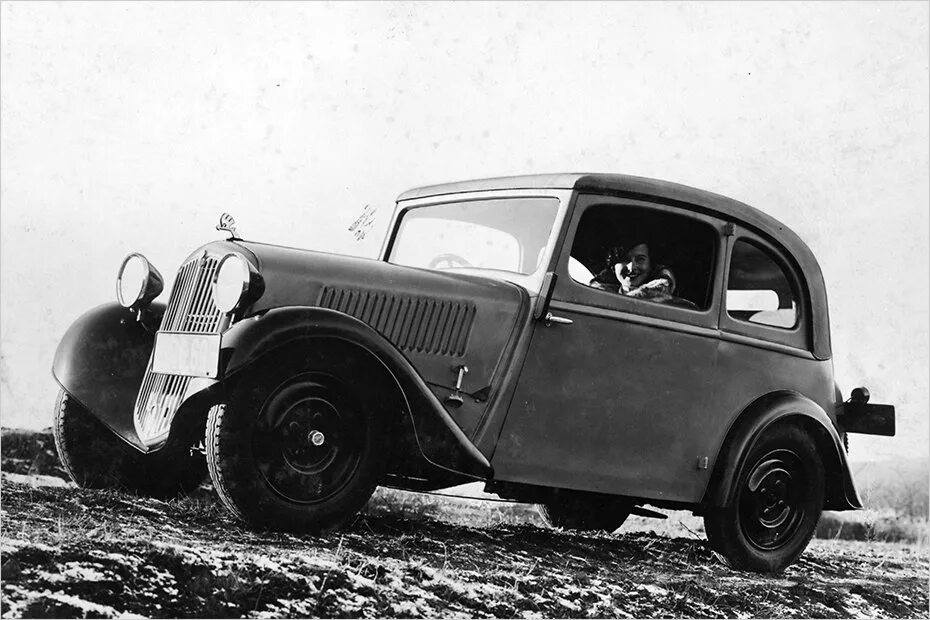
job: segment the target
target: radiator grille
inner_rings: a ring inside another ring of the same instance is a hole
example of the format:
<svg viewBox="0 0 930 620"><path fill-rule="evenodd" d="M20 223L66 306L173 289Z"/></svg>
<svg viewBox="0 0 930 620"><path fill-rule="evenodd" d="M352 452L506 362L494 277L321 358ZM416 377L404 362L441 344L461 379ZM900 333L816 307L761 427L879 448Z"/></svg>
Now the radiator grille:
<svg viewBox="0 0 930 620"><path fill-rule="evenodd" d="M205 256L191 261L181 267L177 274L166 311L159 331L187 333L220 333L228 326L229 317L216 308L213 302L212 285L219 262L216 257ZM151 357L134 407L134 421L136 432L143 443L152 447L167 436L172 421L186 393L191 377L156 373L152 371Z"/></svg>
<svg viewBox="0 0 930 620"><path fill-rule="evenodd" d="M476 312L475 306L469 302L397 295L381 292L324 287L318 305L351 315L368 324L402 350L441 355L460 356L464 354Z"/></svg>

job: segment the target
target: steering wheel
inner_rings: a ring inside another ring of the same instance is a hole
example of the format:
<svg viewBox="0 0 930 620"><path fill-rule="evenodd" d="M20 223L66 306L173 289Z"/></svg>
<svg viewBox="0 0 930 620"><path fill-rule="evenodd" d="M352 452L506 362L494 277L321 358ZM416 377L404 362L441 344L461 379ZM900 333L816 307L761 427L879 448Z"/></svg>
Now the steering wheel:
<svg viewBox="0 0 930 620"><path fill-rule="evenodd" d="M434 269L448 269L462 267L471 267L472 265L468 260L454 253L444 253L434 257L429 263L427 268Z"/></svg>

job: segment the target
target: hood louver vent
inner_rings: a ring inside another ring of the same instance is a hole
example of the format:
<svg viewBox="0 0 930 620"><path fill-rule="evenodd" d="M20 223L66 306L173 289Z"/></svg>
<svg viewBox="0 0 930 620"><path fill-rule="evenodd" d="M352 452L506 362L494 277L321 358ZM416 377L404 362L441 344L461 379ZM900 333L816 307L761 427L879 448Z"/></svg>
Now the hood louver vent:
<svg viewBox="0 0 930 620"><path fill-rule="evenodd" d="M325 287L321 291L319 306L346 313L368 324L402 350L441 355L460 356L464 354L476 312L474 304L462 301L442 300L423 297L402 296L381 292Z"/></svg>

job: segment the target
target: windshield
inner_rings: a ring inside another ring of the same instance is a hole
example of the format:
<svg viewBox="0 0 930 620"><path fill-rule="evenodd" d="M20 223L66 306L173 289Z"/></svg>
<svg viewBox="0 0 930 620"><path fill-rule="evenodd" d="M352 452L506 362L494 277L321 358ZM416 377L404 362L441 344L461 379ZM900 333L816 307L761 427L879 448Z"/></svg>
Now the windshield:
<svg viewBox="0 0 930 620"><path fill-rule="evenodd" d="M523 283L519 276L529 276L541 269L547 245L558 210L559 199L546 197L508 198L466 201L412 208L402 214L388 261L402 265L439 270L445 270L494 277L494 272L500 272L499 277Z"/></svg>

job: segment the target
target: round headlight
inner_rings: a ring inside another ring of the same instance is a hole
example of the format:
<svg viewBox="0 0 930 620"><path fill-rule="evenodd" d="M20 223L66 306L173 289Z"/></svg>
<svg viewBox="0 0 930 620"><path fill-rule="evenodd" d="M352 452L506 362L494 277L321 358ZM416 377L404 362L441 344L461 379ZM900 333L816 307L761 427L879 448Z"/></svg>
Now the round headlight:
<svg viewBox="0 0 930 620"><path fill-rule="evenodd" d="M227 313L235 310L246 297L249 290L251 275L248 262L237 254L227 254L220 262L215 278L213 292L215 305L220 311Z"/></svg>
<svg viewBox="0 0 930 620"><path fill-rule="evenodd" d="M159 295L163 288L163 281L159 272L149 263L145 257L137 253L132 253L125 258L120 267L117 279L117 297L120 304L127 308L140 308Z"/></svg>

